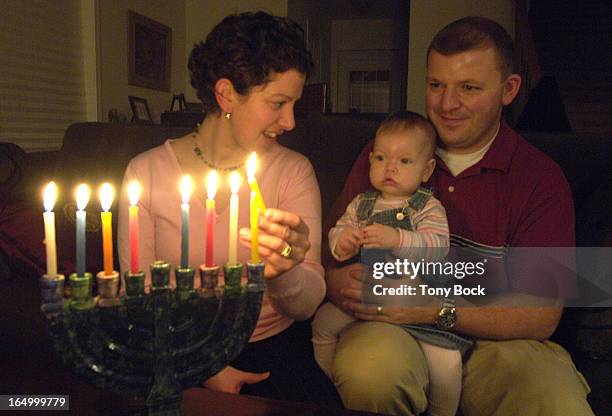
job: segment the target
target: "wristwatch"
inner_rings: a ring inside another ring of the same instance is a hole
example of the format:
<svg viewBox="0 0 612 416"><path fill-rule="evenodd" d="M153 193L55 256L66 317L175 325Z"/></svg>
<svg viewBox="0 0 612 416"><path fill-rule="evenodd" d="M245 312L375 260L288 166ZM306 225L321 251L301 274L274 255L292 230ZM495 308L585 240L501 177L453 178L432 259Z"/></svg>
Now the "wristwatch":
<svg viewBox="0 0 612 416"><path fill-rule="evenodd" d="M454 299L448 298L444 298L436 319L436 325L438 329L448 331L452 329L456 324L457 316Z"/></svg>

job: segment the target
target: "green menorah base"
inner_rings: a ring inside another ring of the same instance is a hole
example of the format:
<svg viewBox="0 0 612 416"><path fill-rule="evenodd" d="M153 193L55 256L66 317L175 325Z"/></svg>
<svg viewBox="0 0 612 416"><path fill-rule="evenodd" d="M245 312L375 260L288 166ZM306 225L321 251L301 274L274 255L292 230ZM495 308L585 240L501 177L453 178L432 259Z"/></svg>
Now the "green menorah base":
<svg viewBox="0 0 612 416"><path fill-rule="evenodd" d="M65 365L92 384L111 391L145 398L149 416L181 416L182 390L196 386L220 371L236 358L249 339L257 323L263 295L263 284L243 286L233 276L229 279L238 285L236 292L209 287L193 289L194 270L176 270L177 290L169 287L170 265L157 261L151 268L151 289L149 294L144 291L144 273L126 275L126 295L118 298L118 304L101 307L74 307L86 305L91 296L91 286L71 277L72 298L63 302L63 278L59 276L52 279L47 276L41 278L42 309L48 321L49 330L55 349ZM261 276L249 276L249 282L258 281L263 277L263 265L253 269ZM101 290L99 285L98 292L101 297L114 292L112 287Z"/></svg>

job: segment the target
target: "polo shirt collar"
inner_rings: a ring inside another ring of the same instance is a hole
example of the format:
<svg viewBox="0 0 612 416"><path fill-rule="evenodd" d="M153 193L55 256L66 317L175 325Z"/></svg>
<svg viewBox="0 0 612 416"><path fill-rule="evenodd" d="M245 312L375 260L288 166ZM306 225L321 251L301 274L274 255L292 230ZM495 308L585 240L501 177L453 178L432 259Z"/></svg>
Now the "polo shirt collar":
<svg viewBox="0 0 612 416"><path fill-rule="evenodd" d="M478 172L483 168L499 170L505 173L507 173L518 142L517 134L509 127L502 117L499 130L489 149L480 161L463 171L457 176L466 176ZM438 166L450 174L450 170L438 155L435 156Z"/></svg>

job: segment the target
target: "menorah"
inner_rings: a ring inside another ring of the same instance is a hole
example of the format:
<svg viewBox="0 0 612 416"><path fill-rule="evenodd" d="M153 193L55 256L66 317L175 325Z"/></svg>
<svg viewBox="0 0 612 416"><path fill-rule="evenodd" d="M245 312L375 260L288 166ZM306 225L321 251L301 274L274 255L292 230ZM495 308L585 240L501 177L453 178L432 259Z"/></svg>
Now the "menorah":
<svg viewBox="0 0 612 416"><path fill-rule="evenodd" d="M236 357L249 340L258 319L264 288L264 265L260 263L247 263L247 284L241 282L242 265L238 263L224 265L224 286L218 286L219 267L200 266L201 288L194 289L195 270L191 267L175 269L176 289L170 287L170 264L158 260L151 265L151 290L145 294L145 272L125 275L125 295L118 295L119 278L116 272L109 276L102 272L97 275L97 297L92 296L92 276L89 272L79 277L75 272L69 276L70 296L64 300L64 277L43 275L40 280L42 311L47 318L49 331L54 347L64 364L89 382L101 388L124 394L145 397L149 416L177 416L182 414L181 407L182 390L199 385L205 380L218 372Z"/></svg>

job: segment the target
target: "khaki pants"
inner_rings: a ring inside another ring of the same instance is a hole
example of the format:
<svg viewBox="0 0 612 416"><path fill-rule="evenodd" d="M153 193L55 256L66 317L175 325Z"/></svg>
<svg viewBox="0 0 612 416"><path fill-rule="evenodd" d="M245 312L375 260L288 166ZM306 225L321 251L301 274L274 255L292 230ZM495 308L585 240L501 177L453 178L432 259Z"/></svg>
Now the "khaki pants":
<svg viewBox="0 0 612 416"><path fill-rule="evenodd" d="M568 353L561 346L549 341L514 340L510 341L478 341L472 354L464 367L463 389L460 409L464 416L507 415L535 416L558 415L594 415L585 398L590 391L587 383L574 366ZM384 323L362 321L353 323L341 333L333 366L333 379L345 406L350 409L377 412L395 415L418 415L424 413L427 407L428 372L424 356L415 339L402 328Z"/></svg>

